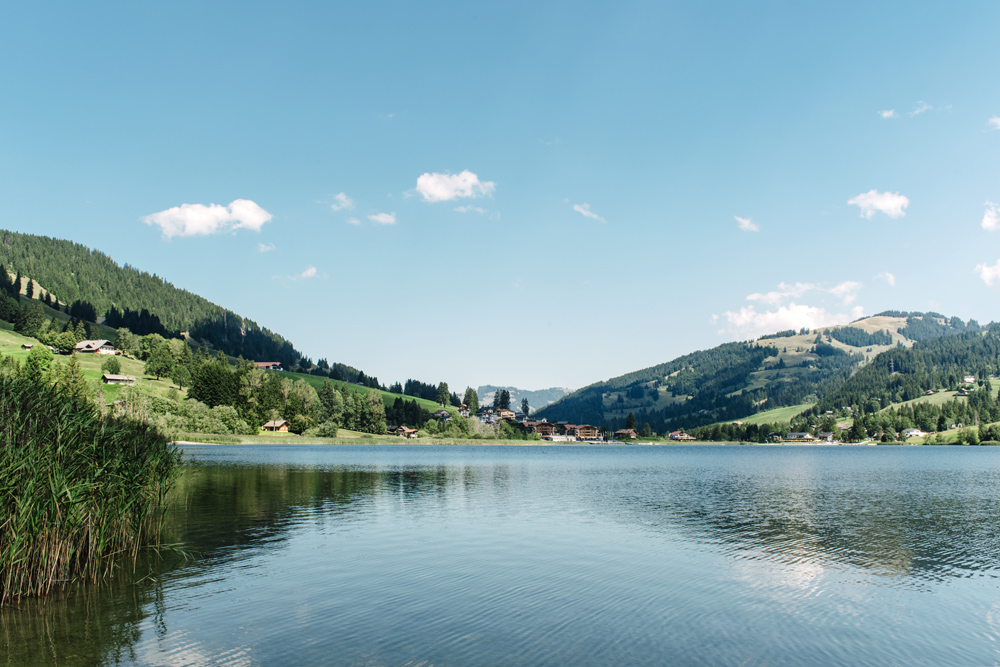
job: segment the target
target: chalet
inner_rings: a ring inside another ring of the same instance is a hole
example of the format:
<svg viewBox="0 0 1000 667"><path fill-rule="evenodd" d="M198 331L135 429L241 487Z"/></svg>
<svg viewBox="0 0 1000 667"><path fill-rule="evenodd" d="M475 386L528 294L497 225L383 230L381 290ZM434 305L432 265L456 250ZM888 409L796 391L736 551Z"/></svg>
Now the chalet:
<svg viewBox="0 0 1000 667"><path fill-rule="evenodd" d="M784 441L789 442L805 442L814 441L816 438L811 434L807 432L790 432L784 437Z"/></svg>
<svg viewBox="0 0 1000 667"><path fill-rule="evenodd" d="M517 411L514 415L514 421L518 423L522 423L528 420L528 413Z"/></svg>
<svg viewBox="0 0 1000 667"><path fill-rule="evenodd" d="M918 437L922 437L928 434L925 432L917 428L911 428L903 430L902 434L905 438Z"/></svg>
<svg viewBox="0 0 1000 667"><path fill-rule="evenodd" d="M466 404L461 404L458 409L459 415L464 418L468 418L470 415L470 410Z"/></svg>
<svg viewBox="0 0 1000 667"><path fill-rule="evenodd" d="M676 441L686 441L695 440L696 438L687 433L682 430L672 432L668 434L668 439Z"/></svg>
<svg viewBox="0 0 1000 667"><path fill-rule="evenodd" d="M117 354L117 350L108 340L86 340L78 342L73 350L78 353L88 353L107 354L112 355Z"/></svg>
<svg viewBox="0 0 1000 667"><path fill-rule="evenodd" d="M620 440L625 439L637 439L637 432L633 429L620 429L614 432L615 438Z"/></svg>
<svg viewBox="0 0 1000 667"><path fill-rule="evenodd" d="M105 373L102 377L103 382L110 385L133 385L136 381L135 377L130 375L110 374Z"/></svg>
<svg viewBox="0 0 1000 667"><path fill-rule="evenodd" d="M965 375L964 378L963 382L966 383L970 384L975 383L976 380L974 375Z"/></svg>
<svg viewBox="0 0 1000 667"><path fill-rule="evenodd" d="M418 436L418 429L412 429L405 427L401 427L397 433L397 434L407 439L416 439Z"/></svg>
<svg viewBox="0 0 1000 667"><path fill-rule="evenodd" d="M582 440L598 440L601 436L601 430L595 426L585 424L576 426L577 437Z"/></svg>
<svg viewBox="0 0 1000 667"><path fill-rule="evenodd" d="M258 369L265 370L283 371L282 366L280 362L253 362Z"/></svg>
<svg viewBox="0 0 1000 667"><path fill-rule="evenodd" d="M437 419L442 422L447 422L451 420L452 416L450 412L446 410L442 409L433 413L433 416Z"/></svg>
<svg viewBox="0 0 1000 667"><path fill-rule="evenodd" d="M386 430L388 435L398 435L400 430L405 427L398 426L394 425L389 425Z"/></svg>
<svg viewBox="0 0 1000 667"><path fill-rule="evenodd" d="M514 420L516 415L514 411L504 408L499 408L496 412L500 419L507 420Z"/></svg>
<svg viewBox="0 0 1000 667"><path fill-rule="evenodd" d="M818 432L817 438L821 441L832 442L834 434L833 432Z"/></svg>
<svg viewBox="0 0 1000 667"><path fill-rule="evenodd" d="M263 431L278 432L288 432L289 428L289 422L286 420L273 420L266 423L263 427Z"/></svg>
<svg viewBox="0 0 1000 667"><path fill-rule="evenodd" d="M545 421L540 422L535 422L533 431L543 437L555 435L555 424Z"/></svg>
<svg viewBox="0 0 1000 667"><path fill-rule="evenodd" d="M29 343L23 343L21 346L22 349L31 351L33 344Z"/></svg>

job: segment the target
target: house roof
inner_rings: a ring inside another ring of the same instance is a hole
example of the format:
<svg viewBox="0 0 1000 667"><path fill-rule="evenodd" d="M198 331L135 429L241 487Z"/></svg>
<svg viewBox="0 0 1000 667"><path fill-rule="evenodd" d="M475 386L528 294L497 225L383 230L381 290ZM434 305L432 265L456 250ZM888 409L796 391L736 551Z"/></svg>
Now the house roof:
<svg viewBox="0 0 1000 667"><path fill-rule="evenodd" d="M133 382L137 379L135 377L130 375L114 374L109 374L105 373L107 374L103 374L103 379L107 381L129 381Z"/></svg>
<svg viewBox="0 0 1000 667"><path fill-rule="evenodd" d="M87 340L81 341L76 344L74 349L83 351L100 349L106 344L110 345L108 340L100 339L102 340Z"/></svg>
<svg viewBox="0 0 1000 667"><path fill-rule="evenodd" d="M264 428L271 427L280 428L282 425L290 423L286 420L274 420L267 422L264 426Z"/></svg>

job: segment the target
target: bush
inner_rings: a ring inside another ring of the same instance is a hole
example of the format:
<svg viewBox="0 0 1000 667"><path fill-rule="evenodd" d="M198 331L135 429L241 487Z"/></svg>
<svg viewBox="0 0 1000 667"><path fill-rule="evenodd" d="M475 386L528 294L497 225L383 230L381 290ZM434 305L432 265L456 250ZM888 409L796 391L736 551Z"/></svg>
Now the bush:
<svg viewBox="0 0 1000 667"><path fill-rule="evenodd" d="M337 422L331 420L322 423L315 429L317 437L337 437L339 429Z"/></svg>
<svg viewBox="0 0 1000 667"><path fill-rule="evenodd" d="M121 374L121 364L119 360L116 356L109 356L101 363L101 369L104 373L116 375Z"/></svg>

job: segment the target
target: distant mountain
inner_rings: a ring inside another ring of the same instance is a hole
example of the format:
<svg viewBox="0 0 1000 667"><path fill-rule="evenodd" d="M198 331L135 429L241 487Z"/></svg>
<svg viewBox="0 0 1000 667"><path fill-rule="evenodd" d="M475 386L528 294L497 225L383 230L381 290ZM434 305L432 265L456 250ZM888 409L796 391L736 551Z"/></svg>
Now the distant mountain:
<svg viewBox="0 0 1000 667"><path fill-rule="evenodd" d="M935 313L888 311L847 325L813 330L783 331L751 341L727 343L708 350L695 352L665 363L583 387L535 413L552 421L564 420L616 428L624 426L628 413L634 414L639 425L649 422L654 431L660 432L743 418L765 410L819 401L832 396L880 354L951 336L981 337L986 330L973 320L967 322Z"/></svg>
<svg viewBox="0 0 1000 667"><path fill-rule="evenodd" d="M484 385L477 388L477 393L481 404L492 403L495 392L501 390L507 390L511 395L511 405L519 406L523 398L527 398L532 411L536 411L558 400L571 393L572 389L555 387L541 390L526 390L510 386L502 386Z"/></svg>

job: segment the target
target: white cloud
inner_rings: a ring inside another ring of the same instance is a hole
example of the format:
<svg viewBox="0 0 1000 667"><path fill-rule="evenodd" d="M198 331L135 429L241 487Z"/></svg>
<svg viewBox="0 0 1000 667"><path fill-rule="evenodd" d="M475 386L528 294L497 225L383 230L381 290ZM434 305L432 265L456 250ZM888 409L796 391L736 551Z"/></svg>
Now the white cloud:
<svg viewBox="0 0 1000 667"><path fill-rule="evenodd" d="M275 244L273 243L268 244L258 243L258 249L260 253L264 253L272 251L276 248Z"/></svg>
<svg viewBox="0 0 1000 667"><path fill-rule="evenodd" d="M395 212L391 213L378 213L367 216L368 219L379 224L396 224L396 217Z"/></svg>
<svg viewBox="0 0 1000 667"><path fill-rule="evenodd" d="M318 274L317 270L315 266L310 265L304 270L301 273L293 275L273 275L271 279L283 281L282 282L306 280L316 277Z"/></svg>
<svg viewBox="0 0 1000 667"><path fill-rule="evenodd" d="M894 110L891 109L887 110L883 110L878 112L882 119L887 119L898 118L898 113Z"/></svg>
<svg viewBox="0 0 1000 667"><path fill-rule="evenodd" d="M237 229L250 229L258 232L262 225L271 220L273 216L251 200L238 199L226 206L216 205L186 204L142 217L142 221L149 225L156 225L160 227L164 238L170 239L175 236L186 236L207 235Z"/></svg>
<svg viewBox="0 0 1000 667"><path fill-rule="evenodd" d="M361 222L358 218L352 217L346 221L350 224L355 225L359 225L362 223Z"/></svg>
<svg viewBox="0 0 1000 667"><path fill-rule="evenodd" d="M480 181L478 176L470 171L465 170L458 174L425 173L418 177L416 190L426 202L432 202L449 201L461 198L473 198L486 195L491 195L495 190L495 183L491 181Z"/></svg>
<svg viewBox="0 0 1000 667"><path fill-rule="evenodd" d="M913 111L909 112L909 116L915 116L924 113L933 109L933 107L925 102L921 101L917 101L917 105Z"/></svg>
<svg viewBox="0 0 1000 667"><path fill-rule="evenodd" d="M483 214L488 213L484 208L472 206L469 206L460 206L453 209L457 212L464 213L474 213Z"/></svg>
<svg viewBox="0 0 1000 667"><path fill-rule="evenodd" d="M987 122L990 127L995 130L1000 130L1000 116L994 116L989 118Z"/></svg>
<svg viewBox="0 0 1000 667"><path fill-rule="evenodd" d="M884 272L875 276L876 279L885 279L889 286L895 286L895 282L896 280L894 274L888 272Z"/></svg>
<svg viewBox="0 0 1000 667"><path fill-rule="evenodd" d="M778 284L778 290L765 293L754 293L747 296L747 300L752 301L758 301L770 305L776 305L788 299L795 298L799 298L807 292L816 288L815 284L797 283L790 285L783 282Z"/></svg>
<svg viewBox="0 0 1000 667"><path fill-rule="evenodd" d="M988 201L985 204L987 208L981 223L982 228L989 231L994 231L1000 228L1000 206Z"/></svg>
<svg viewBox="0 0 1000 667"><path fill-rule="evenodd" d="M759 226L753 222L751 218L743 218L738 216L734 216L737 222L740 229L746 231L759 232Z"/></svg>
<svg viewBox="0 0 1000 667"><path fill-rule="evenodd" d="M355 204L353 200L343 192L334 195L334 202L331 206L332 211L338 211L346 209L349 210L354 208Z"/></svg>
<svg viewBox="0 0 1000 667"><path fill-rule="evenodd" d="M851 321L851 315L828 313L824 308L791 303L786 306L781 306L773 311L757 312L753 305L741 308L738 312L728 311L724 312L729 332L744 338L756 338L762 335L782 330L807 328L812 329L840 324L845 324ZM854 313L862 312L859 307L854 309Z"/></svg>
<svg viewBox="0 0 1000 667"><path fill-rule="evenodd" d="M852 281L845 281L828 290L832 294L842 300L845 305L851 305L857 298L857 292L863 287L863 283Z"/></svg>
<svg viewBox="0 0 1000 667"><path fill-rule="evenodd" d="M1000 279L1000 259L998 259L996 263L992 266L984 264L977 265L974 270L986 284L987 286L991 286Z"/></svg>
<svg viewBox="0 0 1000 667"><path fill-rule="evenodd" d="M905 215L904 209L909 206L910 201L907 197L896 193L885 192L881 193L873 189L866 193L860 194L846 202L850 205L857 205L861 210L861 216L869 220L877 212L881 212L892 218L898 218Z"/></svg>
<svg viewBox="0 0 1000 667"><path fill-rule="evenodd" d="M572 208L586 217L600 221L602 223L606 223L606 219L591 211L590 206L587 202L582 204L574 204Z"/></svg>

